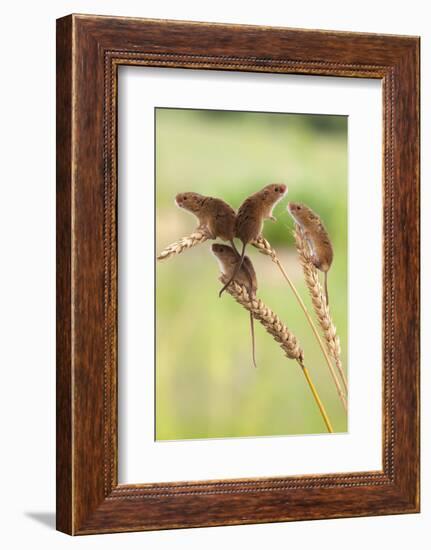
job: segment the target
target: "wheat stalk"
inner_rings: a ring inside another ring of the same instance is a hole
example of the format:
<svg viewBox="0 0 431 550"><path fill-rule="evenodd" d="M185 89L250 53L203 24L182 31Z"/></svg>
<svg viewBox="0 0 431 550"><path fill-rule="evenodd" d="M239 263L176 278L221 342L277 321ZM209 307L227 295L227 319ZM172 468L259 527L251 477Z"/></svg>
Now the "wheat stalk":
<svg viewBox="0 0 431 550"><path fill-rule="evenodd" d="M260 236L257 240L252 242L252 245L258 249L261 253L269 256L279 269L288 283L306 317L324 356L334 382L339 397L345 410L347 410L347 401L343 390L341 387L327 350L311 317L303 301L296 288L284 269L273 248L269 242L264 237Z"/></svg>
<svg viewBox="0 0 431 550"><path fill-rule="evenodd" d="M201 244L206 241L210 237L203 227L198 227L191 235L181 238L177 241L169 245L161 252L157 258L157 260L164 260L172 256L180 254L185 250Z"/></svg>
<svg viewBox="0 0 431 550"><path fill-rule="evenodd" d="M347 381L342 367L341 356L341 350L339 338L336 332L336 328L331 317L329 307L326 302L325 294L320 283L318 273L310 258L310 253L306 242L298 225L296 225L294 235L298 252L302 266L305 280L307 286L311 297L313 307L324 337L328 351L334 360L335 365L347 393Z"/></svg>
<svg viewBox="0 0 431 550"><path fill-rule="evenodd" d="M253 317L261 323L267 331L281 347L287 357L297 361L304 375L318 407L328 431L333 434L333 429L330 421L322 402L307 370L303 363L304 359L303 351L294 335L289 329L270 308L263 303L260 299L255 296L250 297L248 290L245 286L232 281L226 290L235 300L238 303L253 315ZM224 284L229 280L222 274L219 280Z"/></svg>

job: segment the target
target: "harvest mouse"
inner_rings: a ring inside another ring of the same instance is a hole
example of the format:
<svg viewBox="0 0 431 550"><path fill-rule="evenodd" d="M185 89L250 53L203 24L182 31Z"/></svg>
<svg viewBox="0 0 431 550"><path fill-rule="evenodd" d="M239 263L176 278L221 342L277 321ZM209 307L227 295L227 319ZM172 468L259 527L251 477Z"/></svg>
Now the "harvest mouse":
<svg viewBox="0 0 431 550"><path fill-rule="evenodd" d="M252 263L248 256L243 257L243 264L238 271L237 267L241 259L238 253L229 246L215 243L212 246L212 252L217 259L222 273L227 277L233 279L240 284L246 286L249 295L250 301L255 297L257 289L257 277ZM253 363L256 368L255 351L254 320L250 310L250 317L252 344L252 353ZM232 277L236 270L236 275Z"/></svg>
<svg viewBox="0 0 431 550"><path fill-rule="evenodd" d="M324 272L324 280L326 303L329 306L327 282L327 274L331 266L333 259L333 249L329 235L319 216L308 207L305 204L290 202L287 207L290 214L301 229L306 240L311 250L311 261L316 268Z"/></svg>
<svg viewBox="0 0 431 550"><path fill-rule="evenodd" d="M219 292L219 297L235 277L240 268L241 268L247 244L257 239L261 234L263 228L263 224L266 219L276 220L272 213L274 206L283 198L287 191L287 186L284 184L269 184L259 191L251 195L241 204L236 217L235 232L235 236L241 240L243 245L240 260L236 267L236 271L232 275L230 279Z"/></svg>
<svg viewBox="0 0 431 550"><path fill-rule="evenodd" d="M236 250L233 240L235 231L235 226L236 214L232 207L221 199L202 195L194 192L177 193L175 201L178 207L182 208L193 214L198 218L199 226L206 229L211 239L219 238L224 241L230 241L235 250Z"/></svg>

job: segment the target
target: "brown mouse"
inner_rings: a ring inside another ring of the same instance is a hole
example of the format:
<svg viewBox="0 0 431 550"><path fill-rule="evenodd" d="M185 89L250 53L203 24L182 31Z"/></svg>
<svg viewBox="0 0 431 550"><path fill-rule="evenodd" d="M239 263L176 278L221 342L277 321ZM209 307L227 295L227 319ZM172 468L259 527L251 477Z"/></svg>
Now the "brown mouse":
<svg viewBox="0 0 431 550"><path fill-rule="evenodd" d="M272 213L274 206L283 198L287 191L287 186L284 184L269 184L259 191L251 195L241 204L236 217L235 232L235 236L241 240L243 244L240 261L230 279L219 292L219 297L235 277L240 268L241 268L247 244L257 239L261 234L263 228L263 224L266 219L270 219L276 221Z"/></svg>
<svg viewBox="0 0 431 550"><path fill-rule="evenodd" d="M324 280L326 304L329 305L327 281L327 275L333 261L333 247L329 235L320 218L317 214L304 204L298 203L290 202L287 207L290 214L301 229L306 240L311 250L311 261L315 267L324 273Z"/></svg>
<svg viewBox="0 0 431 550"><path fill-rule="evenodd" d="M233 208L221 199L202 195L194 192L177 193L175 201L178 207L182 208L195 215L198 219L200 228L205 228L211 239L219 238L224 241L230 241L234 249L236 249L233 239L235 235L235 228L236 214Z"/></svg>
<svg viewBox="0 0 431 550"><path fill-rule="evenodd" d="M220 270L226 277L231 278L240 284L246 286L249 296L251 302L255 296L257 291L257 277L252 263L248 256L243 257L243 264L237 272L234 278L232 276L235 272L238 265L241 259L238 253L229 246L216 243L212 244L212 252L219 262ZM255 349L254 320L250 310L250 319L252 343L252 352L253 364L256 368Z"/></svg>

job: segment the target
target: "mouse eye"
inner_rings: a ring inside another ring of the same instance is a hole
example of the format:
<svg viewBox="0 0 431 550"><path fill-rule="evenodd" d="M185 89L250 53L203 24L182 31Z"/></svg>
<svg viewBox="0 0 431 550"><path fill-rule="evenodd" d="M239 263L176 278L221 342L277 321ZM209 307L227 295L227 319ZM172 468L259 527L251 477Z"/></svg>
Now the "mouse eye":
<svg viewBox="0 0 431 550"><path fill-rule="evenodd" d="M279 192L279 187L275 187L275 192Z"/></svg>

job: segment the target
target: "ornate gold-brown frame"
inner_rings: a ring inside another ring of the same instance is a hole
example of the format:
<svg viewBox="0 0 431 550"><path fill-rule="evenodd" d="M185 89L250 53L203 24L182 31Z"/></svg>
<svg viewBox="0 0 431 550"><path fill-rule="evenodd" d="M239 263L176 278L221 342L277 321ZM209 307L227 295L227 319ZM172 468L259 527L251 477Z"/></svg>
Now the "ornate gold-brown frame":
<svg viewBox="0 0 431 550"><path fill-rule="evenodd" d="M419 38L413 37L298 30L294 29L71 15L57 21L57 512L57 529L72 534L124 531L418 512L419 504ZM119 485L117 475L117 245L116 222L117 179L117 66L128 65L333 76L381 79L383 84L384 126L383 193L384 197L383 328L383 471L198 482Z"/></svg>

